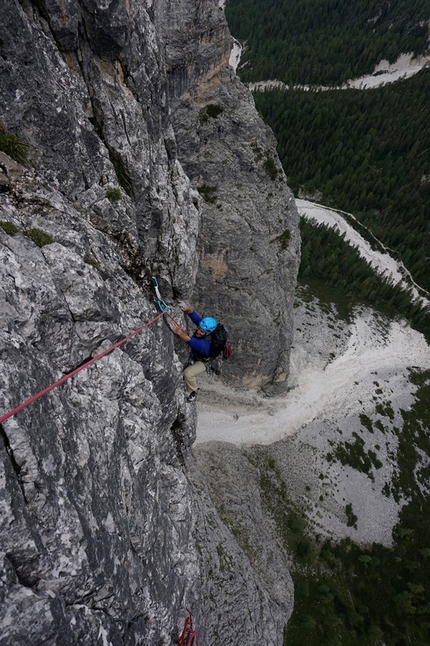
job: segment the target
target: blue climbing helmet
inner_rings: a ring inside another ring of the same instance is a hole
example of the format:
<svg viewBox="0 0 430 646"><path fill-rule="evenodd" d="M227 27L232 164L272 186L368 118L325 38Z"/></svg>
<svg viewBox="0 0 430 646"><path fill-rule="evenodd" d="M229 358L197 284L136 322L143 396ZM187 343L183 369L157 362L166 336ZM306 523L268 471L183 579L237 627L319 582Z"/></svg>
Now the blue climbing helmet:
<svg viewBox="0 0 430 646"><path fill-rule="evenodd" d="M204 332L208 334L214 331L217 326L217 323L215 319L211 317L205 317L200 321L199 326Z"/></svg>

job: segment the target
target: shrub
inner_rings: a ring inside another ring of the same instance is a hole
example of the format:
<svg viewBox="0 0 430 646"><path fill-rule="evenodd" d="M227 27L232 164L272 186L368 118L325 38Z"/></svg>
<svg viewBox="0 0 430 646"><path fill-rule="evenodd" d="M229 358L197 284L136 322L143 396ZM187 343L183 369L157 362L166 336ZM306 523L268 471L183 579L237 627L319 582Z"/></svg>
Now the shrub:
<svg viewBox="0 0 430 646"><path fill-rule="evenodd" d="M15 235L19 230L12 222L6 221L0 221L0 227L9 235Z"/></svg>
<svg viewBox="0 0 430 646"><path fill-rule="evenodd" d="M290 231L287 229L273 240L280 243L281 247L284 251L288 249L289 243L291 236Z"/></svg>
<svg viewBox="0 0 430 646"><path fill-rule="evenodd" d="M203 185L197 188L198 191L203 198L207 203L215 203L216 199L216 193L217 189L215 186Z"/></svg>
<svg viewBox="0 0 430 646"><path fill-rule="evenodd" d="M223 112L224 108L221 106L214 104L209 104L206 109L208 116L212 118L216 118Z"/></svg>
<svg viewBox="0 0 430 646"><path fill-rule="evenodd" d="M54 238L49 234L40 229L36 228L33 228L23 231L23 234L30 238L36 245L40 248L53 242L54 242Z"/></svg>
<svg viewBox="0 0 430 646"><path fill-rule="evenodd" d="M4 124L0 123L0 150L19 163L25 166L29 166L30 152L30 145L15 134L7 131Z"/></svg>
<svg viewBox="0 0 430 646"><path fill-rule="evenodd" d="M202 109L199 113L199 119L201 124L208 122L209 118L216 118L225 110L222 106L215 104L210 104Z"/></svg>
<svg viewBox="0 0 430 646"><path fill-rule="evenodd" d="M272 156L268 153L266 153L266 159L263 164L263 167L265 171L269 177L274 182L278 174L278 170L275 162Z"/></svg>
<svg viewBox="0 0 430 646"><path fill-rule="evenodd" d="M111 188L106 191L105 196L112 202L116 202L120 200L122 196L120 189L116 188Z"/></svg>
<svg viewBox="0 0 430 646"><path fill-rule="evenodd" d="M97 271L102 272L102 270L101 265L98 263L99 262L90 256L86 256L84 259L85 263L91 266L97 270Z"/></svg>
<svg viewBox="0 0 430 646"><path fill-rule="evenodd" d="M347 526L349 527L353 527L357 530L357 523L358 517L354 514L353 510L352 505L350 502L349 504L347 504L345 508L345 512L347 517Z"/></svg>

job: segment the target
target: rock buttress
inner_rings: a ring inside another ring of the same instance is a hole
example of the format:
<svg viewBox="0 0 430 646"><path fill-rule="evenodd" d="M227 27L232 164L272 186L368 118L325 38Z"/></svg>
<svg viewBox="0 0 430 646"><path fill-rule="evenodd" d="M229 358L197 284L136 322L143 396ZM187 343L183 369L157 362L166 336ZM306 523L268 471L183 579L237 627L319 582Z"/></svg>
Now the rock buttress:
<svg viewBox="0 0 430 646"><path fill-rule="evenodd" d="M240 82L228 62L232 43L223 11L215 0L181 0L173 2L157 2L156 22L164 43L173 124L178 144L178 155L194 187L202 197L202 224L198 242L199 264L194 295L198 308L227 324L235 346L234 360L225 365L225 373L243 385L253 387L272 386L272 392L286 390L293 329L292 311L299 257L298 215L294 200L276 152L276 141L257 113L251 93Z"/></svg>

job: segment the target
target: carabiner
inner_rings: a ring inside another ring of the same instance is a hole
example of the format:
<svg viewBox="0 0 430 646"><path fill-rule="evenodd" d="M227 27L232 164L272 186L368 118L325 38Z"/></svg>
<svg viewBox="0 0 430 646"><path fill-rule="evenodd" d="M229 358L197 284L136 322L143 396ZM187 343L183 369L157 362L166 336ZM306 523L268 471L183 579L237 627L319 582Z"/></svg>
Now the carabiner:
<svg viewBox="0 0 430 646"><path fill-rule="evenodd" d="M153 280L155 284L155 290L156 296L158 300L157 301L158 306L162 312L166 313L169 309L168 305L165 302L161 297L160 293L157 279L153 275Z"/></svg>

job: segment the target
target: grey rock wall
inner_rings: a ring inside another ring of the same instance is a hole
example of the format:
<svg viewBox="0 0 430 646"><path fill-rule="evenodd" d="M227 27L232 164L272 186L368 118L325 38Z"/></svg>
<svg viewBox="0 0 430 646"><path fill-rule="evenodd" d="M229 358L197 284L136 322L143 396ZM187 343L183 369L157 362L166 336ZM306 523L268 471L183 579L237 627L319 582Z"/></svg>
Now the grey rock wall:
<svg viewBox="0 0 430 646"><path fill-rule="evenodd" d="M265 386L270 392L286 390L293 324L292 319L293 296L299 260L298 216L294 200L277 155L275 138L259 117L250 92L241 84L228 63L232 42L223 11L216 0L158 2L157 24L164 43L173 122L178 144L178 155L193 185L203 196L201 230L198 242L199 265L193 297L201 311L226 322L235 345L234 360L224 366L224 374L244 385L254 387Z"/></svg>
<svg viewBox="0 0 430 646"><path fill-rule="evenodd" d="M175 359L172 335L160 319L132 340L3 424L1 491L1 644L136 644L169 643L182 618L186 590L192 580L197 555L190 535L192 491L183 469L194 434L194 411L186 409L180 379L180 364ZM0 266L2 275L0 302L1 411L7 411L45 387L89 357L98 354L124 335L155 317L158 311L123 268L120 249L109 237L94 228L64 196L48 188L42 177L28 171L0 197L2 221L13 223L18 231L10 236L0 227ZM39 248L26 233L33 227L52 235L52 242Z"/></svg>
<svg viewBox="0 0 430 646"><path fill-rule="evenodd" d="M44 0L0 1L0 122L29 144L30 168L24 168L2 153L0 163L0 414L7 411L157 316L151 276L156 275L166 299L195 297L200 306L224 314L238 341L230 377L255 385L286 377L292 292L297 266L298 243L295 210L284 202L292 199L275 156L276 179L268 181L266 146L275 144L255 113L252 99L226 67L229 38L222 12L213 4L121 1L114 3ZM0 524L0 644L157 645L175 643L190 604L207 646L218 643L218 614L222 611L224 629L239 622L238 646L259 643L263 624L268 643L278 644L291 607L291 588L282 554L274 560L283 570L280 596L273 591L260 562L253 559L210 498L210 489L199 477L198 461L191 480L188 473L196 421L194 408L186 404L181 374L183 351L161 318L122 346L1 425ZM244 487L253 482L242 462L237 484L247 506ZM198 122L212 142L205 156L200 133L193 139ZM274 318L275 326L258 346L257 336ZM224 198L220 208L211 200L206 184ZM218 101L224 110L215 117L206 107ZM218 543L230 569L219 564ZM221 572L222 584L217 587L214 566ZM228 137L215 135L221 122ZM258 545L258 531L251 538Z"/></svg>
<svg viewBox="0 0 430 646"><path fill-rule="evenodd" d="M172 128L168 120L167 89L162 57L153 25L142 3L115 3L115 10L95 2L85 3L78 13L76 3L65 6L61 3L42 3L43 11L35 9L40 3L22 5L15 0L2 3L1 80L0 112L2 120L9 130L21 136L32 145L34 160L45 178L87 214L95 227L116 238L123 248L129 271L138 277L150 267L168 280L170 292L190 292L195 261L195 242L198 229L198 194L192 190L177 158ZM64 52L65 43L57 34L56 25L60 18L74 30L74 49ZM122 199L113 205L106 198L106 191L113 187L121 189Z"/></svg>
<svg viewBox="0 0 430 646"><path fill-rule="evenodd" d="M202 635L204 643L215 644L221 642L240 645L265 643L269 646L282 646L285 626L290 616L293 604L293 587L285 555L277 543L273 522L265 511L260 495L260 472L235 445L218 442L212 442L197 446L190 470L191 480L198 494L194 515L196 519L195 534L200 563L200 576L205 592L199 605L200 611L206 618Z"/></svg>

